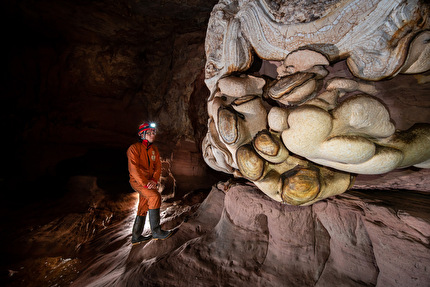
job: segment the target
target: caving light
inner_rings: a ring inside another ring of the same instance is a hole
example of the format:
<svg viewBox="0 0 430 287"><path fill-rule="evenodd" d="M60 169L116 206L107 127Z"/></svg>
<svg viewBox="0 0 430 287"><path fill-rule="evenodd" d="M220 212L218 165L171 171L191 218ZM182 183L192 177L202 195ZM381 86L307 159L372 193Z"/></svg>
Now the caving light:
<svg viewBox="0 0 430 287"><path fill-rule="evenodd" d="M144 123L140 125L138 131L138 135L141 136L145 131L150 130L154 130L154 132L156 128L156 124L154 122L148 123L149 122L144 122Z"/></svg>

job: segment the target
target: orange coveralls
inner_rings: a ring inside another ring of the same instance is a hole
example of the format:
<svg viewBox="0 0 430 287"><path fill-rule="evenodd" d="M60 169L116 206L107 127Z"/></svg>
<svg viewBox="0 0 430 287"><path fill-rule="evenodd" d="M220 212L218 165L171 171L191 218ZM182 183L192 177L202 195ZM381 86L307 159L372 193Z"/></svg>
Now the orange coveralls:
<svg viewBox="0 0 430 287"><path fill-rule="evenodd" d="M148 209L156 209L161 207L161 196L157 189L148 189L147 184L151 179L158 183L161 175L161 163L158 148L152 144L148 145L146 141L141 142L143 143L138 142L131 145L127 151L129 175L130 175L130 184L133 189L139 193L139 201L137 213L138 216L146 216Z"/></svg>

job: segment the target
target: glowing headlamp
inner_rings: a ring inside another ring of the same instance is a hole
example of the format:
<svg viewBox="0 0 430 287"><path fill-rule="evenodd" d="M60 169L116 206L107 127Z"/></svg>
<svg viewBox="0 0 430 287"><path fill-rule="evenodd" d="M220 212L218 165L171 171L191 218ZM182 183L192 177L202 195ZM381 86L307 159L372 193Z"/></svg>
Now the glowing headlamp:
<svg viewBox="0 0 430 287"><path fill-rule="evenodd" d="M152 122L152 123L145 122L139 126L138 133L139 137L140 137L145 134L145 132L149 130L153 130L154 135L155 133L156 127L156 123Z"/></svg>

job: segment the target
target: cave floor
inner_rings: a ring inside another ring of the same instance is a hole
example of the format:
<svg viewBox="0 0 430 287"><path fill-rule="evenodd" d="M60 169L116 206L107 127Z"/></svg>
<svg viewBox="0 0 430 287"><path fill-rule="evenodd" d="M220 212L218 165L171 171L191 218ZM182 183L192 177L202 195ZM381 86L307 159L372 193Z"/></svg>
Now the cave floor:
<svg viewBox="0 0 430 287"><path fill-rule="evenodd" d="M2 265L1 286L68 286L79 279L83 271L89 268L94 276L99 271L111 268L112 273L123 271L115 270L115 266L128 266L132 264L138 265L140 261L137 250L143 246L132 247L130 240L130 232L136 209L137 197L135 193L108 193L99 188L96 183L97 179L92 177L78 177L73 184L72 191L62 197L35 203L27 203L20 206L10 206L1 211L2 218L6 218L1 234L4 243L1 249ZM371 190L352 190L341 196L359 197L364 204L368 202L421 218L430 223L430 194L400 190L383 191ZM207 190L197 190L185 195L180 199L165 199L161 207L164 226L168 228L175 228L192 216L210 192ZM148 223L143 233L149 233Z"/></svg>

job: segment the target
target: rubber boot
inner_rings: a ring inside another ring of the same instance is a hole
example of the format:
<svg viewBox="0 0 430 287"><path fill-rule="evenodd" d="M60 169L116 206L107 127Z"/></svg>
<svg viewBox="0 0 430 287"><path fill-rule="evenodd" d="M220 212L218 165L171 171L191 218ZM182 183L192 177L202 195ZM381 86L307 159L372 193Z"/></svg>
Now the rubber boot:
<svg viewBox="0 0 430 287"><path fill-rule="evenodd" d="M131 240L133 245L140 244L140 243L148 241L152 239L152 236L145 236L141 235L143 231L145 223L146 217L147 216L136 216L133 227L132 232L132 240Z"/></svg>
<svg viewBox="0 0 430 287"><path fill-rule="evenodd" d="M160 210L159 208L157 209L149 209L149 219L152 232L152 238L156 240L160 239L164 240L170 237L173 233L173 231L166 231L161 229L160 224Z"/></svg>

